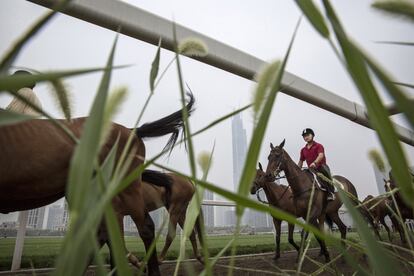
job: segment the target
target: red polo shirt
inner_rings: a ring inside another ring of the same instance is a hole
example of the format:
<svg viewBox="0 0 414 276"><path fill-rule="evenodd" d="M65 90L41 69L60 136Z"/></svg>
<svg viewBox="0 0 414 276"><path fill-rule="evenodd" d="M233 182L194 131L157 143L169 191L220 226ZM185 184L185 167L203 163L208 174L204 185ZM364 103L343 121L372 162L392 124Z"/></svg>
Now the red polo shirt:
<svg viewBox="0 0 414 276"><path fill-rule="evenodd" d="M324 150L324 147L320 144L314 141L313 142L313 143L309 149L306 144L301 150L300 155L300 159L301 161L305 161L305 159L308 166L309 167L311 163L315 161L319 153L324 153L324 156L322 160L316 165L318 169L321 165L326 164L326 158Z"/></svg>

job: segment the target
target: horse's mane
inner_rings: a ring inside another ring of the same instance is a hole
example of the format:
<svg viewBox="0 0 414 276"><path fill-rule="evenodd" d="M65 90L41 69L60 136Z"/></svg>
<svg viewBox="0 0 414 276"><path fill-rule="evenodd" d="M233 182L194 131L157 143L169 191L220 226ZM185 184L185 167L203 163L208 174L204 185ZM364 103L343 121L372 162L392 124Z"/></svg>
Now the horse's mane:
<svg viewBox="0 0 414 276"><path fill-rule="evenodd" d="M144 170L144 171L141 176L143 181L156 186L162 187L166 189L166 208L168 209L170 201L171 195L171 191L173 183L173 181L171 177L166 174L159 171L151 170Z"/></svg>

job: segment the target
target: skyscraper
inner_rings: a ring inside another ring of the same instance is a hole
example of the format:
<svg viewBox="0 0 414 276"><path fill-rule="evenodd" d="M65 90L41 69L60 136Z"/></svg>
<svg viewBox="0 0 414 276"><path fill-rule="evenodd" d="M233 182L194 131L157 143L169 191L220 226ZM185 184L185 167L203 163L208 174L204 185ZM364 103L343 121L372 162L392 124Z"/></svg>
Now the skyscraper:
<svg viewBox="0 0 414 276"><path fill-rule="evenodd" d="M233 177L234 191L238 191L238 186L245 160L247 151L247 141L246 130L244 129L242 119L240 113L239 113L232 117L232 138L233 160Z"/></svg>
<svg viewBox="0 0 414 276"><path fill-rule="evenodd" d="M62 226L63 215L64 209L62 206L58 205L51 205L53 206L49 206L49 211L46 228L51 230L55 230L60 229L58 228Z"/></svg>
<svg viewBox="0 0 414 276"><path fill-rule="evenodd" d="M246 130L244 129L241 115L240 113L233 116L232 121L232 136L233 158L233 177L234 191L237 191L245 160L247 152L247 139ZM247 224L251 226L258 227L267 227L268 225L266 215L265 213L256 212L251 210L247 210L242 220L243 224ZM231 212L227 212L228 216L230 217ZM256 197L252 196L251 198L253 199Z"/></svg>
<svg viewBox="0 0 414 276"><path fill-rule="evenodd" d="M202 210L204 219L204 224L208 227L214 227L214 206L202 206ZM209 191L210 190L205 190L204 195L204 199L208 200L212 200L214 199L213 192Z"/></svg>
<svg viewBox="0 0 414 276"><path fill-rule="evenodd" d="M247 152L247 140L246 131L243 126L242 118L240 112L232 117L232 144L233 156L232 154L233 160L233 181L234 191L237 192L239 183L245 160ZM225 211L226 224L229 224L233 222L235 214L234 208L230 208Z"/></svg>
<svg viewBox="0 0 414 276"><path fill-rule="evenodd" d="M45 207L41 207L39 208L30 210L28 216L28 220L27 224L28 228L38 229L42 229L45 211Z"/></svg>

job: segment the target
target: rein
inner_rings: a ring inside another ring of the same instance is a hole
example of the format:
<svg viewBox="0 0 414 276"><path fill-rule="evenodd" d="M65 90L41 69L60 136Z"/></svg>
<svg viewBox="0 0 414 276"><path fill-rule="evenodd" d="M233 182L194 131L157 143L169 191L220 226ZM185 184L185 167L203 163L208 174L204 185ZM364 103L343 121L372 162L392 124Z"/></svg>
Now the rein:
<svg viewBox="0 0 414 276"><path fill-rule="evenodd" d="M260 196L259 191L264 189L262 188L256 190L256 196L259 202L261 202L266 204L270 204L270 203L261 199ZM283 197L287 191L290 186L289 184L288 184L285 189L281 196L276 200L278 201L283 198ZM285 176L280 176L275 179L276 180L282 179L287 177Z"/></svg>

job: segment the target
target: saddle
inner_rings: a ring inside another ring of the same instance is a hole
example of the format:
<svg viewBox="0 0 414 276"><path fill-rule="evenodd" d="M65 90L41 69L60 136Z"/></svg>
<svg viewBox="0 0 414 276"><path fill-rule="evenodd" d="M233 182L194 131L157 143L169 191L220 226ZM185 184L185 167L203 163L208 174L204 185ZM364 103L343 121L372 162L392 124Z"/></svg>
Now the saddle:
<svg viewBox="0 0 414 276"><path fill-rule="evenodd" d="M314 172L314 171L307 168L303 169L303 170L308 176L312 181L312 182L316 184L316 188L317 188L322 191L327 192L327 186L332 184L325 181ZM334 192L337 193L338 191L337 187L335 185L334 187ZM342 189L344 188L342 184L340 183Z"/></svg>

